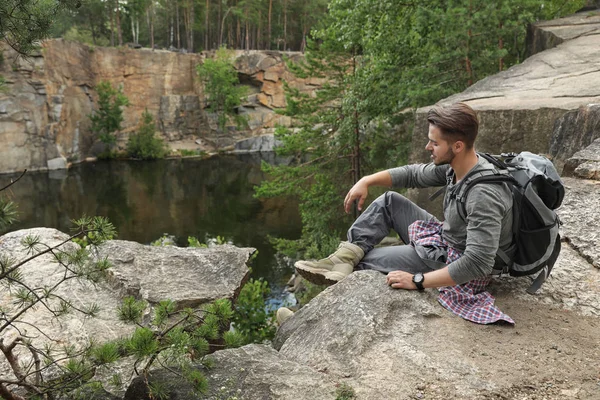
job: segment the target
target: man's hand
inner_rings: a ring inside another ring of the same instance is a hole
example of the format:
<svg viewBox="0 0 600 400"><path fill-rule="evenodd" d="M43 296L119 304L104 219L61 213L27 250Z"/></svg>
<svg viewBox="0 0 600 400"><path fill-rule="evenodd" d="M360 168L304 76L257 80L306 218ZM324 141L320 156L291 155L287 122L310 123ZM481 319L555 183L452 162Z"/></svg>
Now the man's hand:
<svg viewBox="0 0 600 400"><path fill-rule="evenodd" d="M415 290L417 289L416 285L412 282L413 274L403 271L397 270L399 271L393 271L387 274L387 284L393 288L398 289L402 289Z"/></svg>
<svg viewBox="0 0 600 400"><path fill-rule="evenodd" d="M346 213L350 213L353 202L358 198L358 210L362 212L362 207L365 201L368 194L368 188L369 186L364 178L358 181L350 190L346 196L344 202L344 208Z"/></svg>
<svg viewBox="0 0 600 400"><path fill-rule="evenodd" d="M453 286L457 284L450 275L447 266L438 270L427 272L424 276L423 286L426 288L437 288L445 286ZM400 270L389 272L387 278L387 284L393 288L402 289L408 289L413 290L417 289L415 284L412 282L413 274Z"/></svg>

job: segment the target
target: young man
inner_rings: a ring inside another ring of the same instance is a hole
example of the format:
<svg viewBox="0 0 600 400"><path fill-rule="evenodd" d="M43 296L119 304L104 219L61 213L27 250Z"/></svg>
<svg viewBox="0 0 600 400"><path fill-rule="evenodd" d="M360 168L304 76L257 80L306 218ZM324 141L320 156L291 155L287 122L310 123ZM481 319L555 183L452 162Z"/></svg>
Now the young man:
<svg viewBox="0 0 600 400"><path fill-rule="evenodd" d="M343 242L335 253L324 259L316 261L299 261L295 264L297 271L309 281L320 284L335 284L356 269L373 269L387 274L387 284L396 289L409 289L440 288L440 303L463 318L480 323L489 323L501 320L513 322L510 318L493 307L493 298L483 290L489 281L498 249L509 252L512 239L512 195L509 187L504 184L480 184L473 187L465 200L466 218L460 216L455 195L460 182L469 172L492 167L487 161L477 155L474 144L478 131L478 121L475 111L463 102L444 107L433 107L428 114L429 130L426 148L431 154L431 163L410 165L379 172L362 178L349 191L344 201L345 212L349 212L354 201L358 201L358 209L362 210L370 186L381 186L399 188L421 188L447 185L444 200L444 221L440 222L433 216L396 192L387 192L375 200L355 222L348 231L348 242ZM395 230L406 245L374 248L391 230Z"/></svg>

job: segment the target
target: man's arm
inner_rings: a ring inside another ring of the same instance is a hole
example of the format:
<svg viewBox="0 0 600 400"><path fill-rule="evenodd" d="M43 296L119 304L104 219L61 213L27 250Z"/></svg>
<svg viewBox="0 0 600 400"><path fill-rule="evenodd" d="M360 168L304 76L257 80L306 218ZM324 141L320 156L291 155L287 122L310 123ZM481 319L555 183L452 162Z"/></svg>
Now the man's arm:
<svg viewBox="0 0 600 400"><path fill-rule="evenodd" d="M362 207L368 194L368 188L372 186L377 186L403 188L421 188L435 186L442 186L446 184L446 173L449 167L448 165L437 166L431 163L429 164L414 164L382 171L361 178L349 191L344 201L344 208L347 214L350 212L352 204L355 200L358 200L358 210L362 212Z"/></svg>
<svg viewBox="0 0 600 400"><path fill-rule="evenodd" d="M448 270L448 266L444 268L424 274L423 286L426 288L435 288L447 286L453 286L457 284L451 277ZM417 288L413 282L412 283L413 274L399 270L390 272L387 276L387 284L396 289L406 289L413 290Z"/></svg>
<svg viewBox="0 0 600 400"><path fill-rule="evenodd" d="M390 173L386 170L370 175L366 176L360 179L350 190L346 196L344 202L344 208L346 213L350 212L353 201L358 200L358 210L362 212L362 207L368 194L368 188L372 186L377 186L392 187L392 179Z"/></svg>

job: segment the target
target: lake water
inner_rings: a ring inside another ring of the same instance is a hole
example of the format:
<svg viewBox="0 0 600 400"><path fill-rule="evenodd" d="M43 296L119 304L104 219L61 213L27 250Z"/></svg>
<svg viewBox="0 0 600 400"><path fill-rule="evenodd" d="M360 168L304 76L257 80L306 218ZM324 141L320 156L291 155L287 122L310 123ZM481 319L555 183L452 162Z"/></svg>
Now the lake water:
<svg viewBox="0 0 600 400"><path fill-rule="evenodd" d="M257 248L259 252L252 264L252 277L265 278L270 282L273 292L271 302L278 303L281 291L294 268L289 261L277 256L267 236L295 239L301 235L301 224L296 201L288 199L256 199L252 188L265 178L256 155L239 156L221 156L203 160L190 158L154 161L101 161L77 165L68 170L42 173L29 173L3 193L18 203L19 221L10 227L11 231L24 228L47 227L70 233L71 221L84 215L106 216L116 226L119 239L148 244L166 234L174 236L178 245L187 246L187 236L193 236L206 243L220 237L237 246ZM16 175L0 175L0 187L4 187Z"/></svg>

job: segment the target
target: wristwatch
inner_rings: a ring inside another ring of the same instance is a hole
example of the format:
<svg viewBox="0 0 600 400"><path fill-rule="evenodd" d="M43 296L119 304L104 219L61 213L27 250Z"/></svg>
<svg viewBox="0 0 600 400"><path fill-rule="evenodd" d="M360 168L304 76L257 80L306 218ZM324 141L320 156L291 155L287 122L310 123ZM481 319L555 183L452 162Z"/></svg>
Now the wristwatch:
<svg viewBox="0 0 600 400"><path fill-rule="evenodd" d="M423 273L420 272L413 275L412 281L416 286L419 291L423 291L424 289L423 283L424 281L424 277Z"/></svg>

